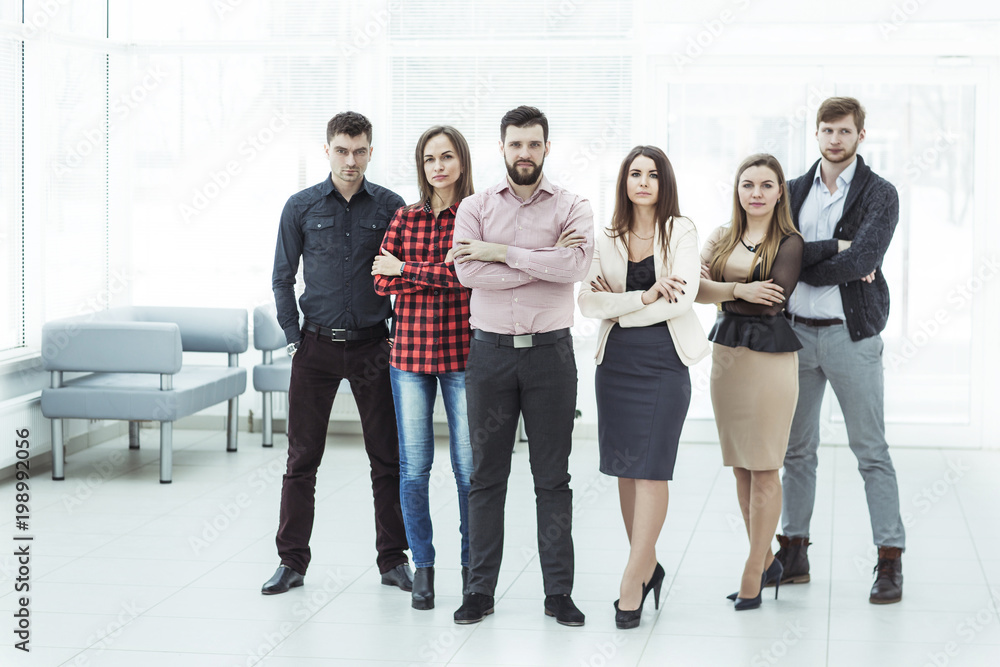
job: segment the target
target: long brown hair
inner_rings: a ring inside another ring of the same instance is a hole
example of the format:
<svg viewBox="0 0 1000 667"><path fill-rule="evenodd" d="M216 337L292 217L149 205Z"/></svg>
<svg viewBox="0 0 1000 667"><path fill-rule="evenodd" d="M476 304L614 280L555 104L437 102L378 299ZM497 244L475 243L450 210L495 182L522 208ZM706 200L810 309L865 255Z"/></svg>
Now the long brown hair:
<svg viewBox="0 0 1000 667"><path fill-rule="evenodd" d="M760 280L767 279L783 238L790 235L800 235L792 220L786 181L779 161L771 154L759 153L747 157L737 169L733 193L733 213L728 231L715 246L710 263L710 274L715 281L722 281L723 269L736 246L740 244L747 227L747 216L739 197L739 186L740 178L747 169L757 166L767 167L776 174L780 191L779 200L774 208L764 241L756 248L751 265L755 268L760 261ZM749 283L755 281L753 267L744 281Z"/></svg>
<svg viewBox="0 0 1000 667"><path fill-rule="evenodd" d="M434 137L440 134L447 136L454 147L461 166L461 173L456 183L455 192L457 202L474 193L471 159L471 153L467 142L463 135L455 127L444 125L438 125L427 129L418 140L415 151L416 169L420 201L412 205L411 208L423 206L425 202L431 198L434 188L427 178L423 166L424 153L427 143Z"/></svg>
<svg viewBox="0 0 1000 667"><path fill-rule="evenodd" d="M656 205L655 225L660 237L663 256L666 260L673 223L673 218L680 216L677 185L671 164L665 153L657 147L640 145L633 148L622 161L618 176L614 211L611 222L611 229L606 232L613 238L621 239L622 243L628 248L628 232L632 229L634 210L634 206L627 193L627 181L632 162L639 156L645 156L653 160L658 177L658 197Z"/></svg>

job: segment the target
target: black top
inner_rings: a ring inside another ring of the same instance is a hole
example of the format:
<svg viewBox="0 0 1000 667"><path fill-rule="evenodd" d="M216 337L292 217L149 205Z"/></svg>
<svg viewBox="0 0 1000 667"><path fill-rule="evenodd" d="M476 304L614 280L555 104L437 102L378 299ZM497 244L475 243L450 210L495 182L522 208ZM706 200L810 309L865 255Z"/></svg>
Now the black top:
<svg viewBox="0 0 1000 667"><path fill-rule="evenodd" d="M741 299L723 302L722 309L708 337L712 342L730 347L745 347L755 351L775 353L797 351L803 347L782 312L798 281L801 270L804 241L798 234L783 237L768 277L784 289L784 302L768 306L748 302ZM753 270L752 281L761 280L759 264Z"/></svg>
<svg viewBox="0 0 1000 667"><path fill-rule="evenodd" d="M889 311L889 290L881 269L881 265L899 218L898 193L893 185L873 172L858 154L858 163L841 215L834 232L834 238L805 243L800 280L814 286L838 284L851 340L857 341L880 333L886 325ZM793 219L798 227L799 212L812 186L820 161L816 161L806 174L787 182ZM837 240L853 240L851 247L839 253ZM872 284L859 280L874 271L876 276Z"/></svg>
<svg viewBox="0 0 1000 667"><path fill-rule="evenodd" d="M652 255L651 255L638 262L628 261L626 279L626 291L645 291L651 288L656 281L654 260ZM666 321L662 321L647 326L666 326Z"/></svg>
<svg viewBox="0 0 1000 667"><path fill-rule="evenodd" d="M364 180L362 186L349 202L338 192L329 176L325 180L290 197L283 210L279 227L272 280L278 320L289 344L301 340L299 314L294 291L295 279L301 256L305 289L298 303L306 320L325 327L350 330L366 328L385 322L391 315L391 299L376 294L371 273L372 260L377 255L390 219L396 210L405 205L403 199L392 191Z"/></svg>

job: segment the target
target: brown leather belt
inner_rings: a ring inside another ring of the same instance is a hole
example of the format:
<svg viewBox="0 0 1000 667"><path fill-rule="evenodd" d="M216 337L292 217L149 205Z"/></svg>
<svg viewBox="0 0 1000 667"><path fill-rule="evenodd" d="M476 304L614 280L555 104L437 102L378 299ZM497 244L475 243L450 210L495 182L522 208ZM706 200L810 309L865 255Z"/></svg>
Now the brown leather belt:
<svg viewBox="0 0 1000 667"><path fill-rule="evenodd" d="M792 324L799 323L814 327L825 327L845 324L843 320L835 318L825 319L814 319L795 315L786 311L783 311L784 317L792 322Z"/></svg>

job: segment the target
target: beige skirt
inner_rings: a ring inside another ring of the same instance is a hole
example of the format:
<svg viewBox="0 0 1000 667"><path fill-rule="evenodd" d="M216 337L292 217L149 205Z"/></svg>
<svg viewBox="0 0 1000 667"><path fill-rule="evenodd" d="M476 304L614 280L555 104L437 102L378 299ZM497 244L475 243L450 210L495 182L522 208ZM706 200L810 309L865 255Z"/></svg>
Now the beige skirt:
<svg viewBox="0 0 1000 667"><path fill-rule="evenodd" d="M713 343L713 361L711 375L711 395L722 451L724 465L752 470L775 470L782 467L798 396L798 352L771 353L754 351L744 347L735 348Z"/></svg>

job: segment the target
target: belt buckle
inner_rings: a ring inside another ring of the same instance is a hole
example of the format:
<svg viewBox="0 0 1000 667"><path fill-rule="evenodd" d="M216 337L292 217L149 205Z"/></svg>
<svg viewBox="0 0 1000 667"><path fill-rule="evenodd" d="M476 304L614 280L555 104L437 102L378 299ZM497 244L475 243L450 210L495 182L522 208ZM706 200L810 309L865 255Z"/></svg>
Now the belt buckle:
<svg viewBox="0 0 1000 667"><path fill-rule="evenodd" d="M530 348L532 345L533 334L528 334L524 335L516 335L512 336L513 347L516 349Z"/></svg>
<svg viewBox="0 0 1000 667"><path fill-rule="evenodd" d="M344 329L330 329L331 333L330 340L336 342L345 342L347 338L338 338L337 335L338 332L342 333L347 331Z"/></svg>

